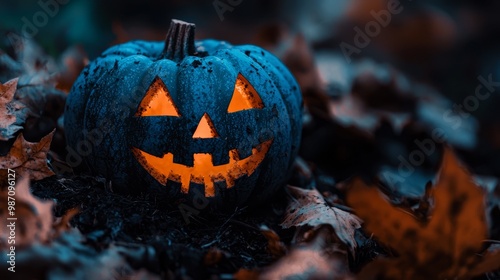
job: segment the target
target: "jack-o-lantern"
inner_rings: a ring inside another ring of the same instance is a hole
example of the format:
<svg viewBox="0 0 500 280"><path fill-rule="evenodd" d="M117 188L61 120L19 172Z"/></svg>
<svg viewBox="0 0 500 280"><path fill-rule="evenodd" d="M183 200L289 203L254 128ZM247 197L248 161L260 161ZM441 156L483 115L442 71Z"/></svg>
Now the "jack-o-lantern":
<svg viewBox="0 0 500 280"><path fill-rule="evenodd" d="M165 194L172 201L182 198L188 202L196 195L205 196L212 206L232 206L262 201L284 184L296 155L300 140L302 100L298 85L286 67L275 57L259 47L249 45L233 46L225 42L213 40L194 41L194 25L173 19L165 43L155 42L135 41L112 47L85 68L74 85L67 100L65 116L65 129L70 152L69 163L78 166L77 170L85 170L105 177L110 180L115 191L132 194L145 193Z"/></svg>

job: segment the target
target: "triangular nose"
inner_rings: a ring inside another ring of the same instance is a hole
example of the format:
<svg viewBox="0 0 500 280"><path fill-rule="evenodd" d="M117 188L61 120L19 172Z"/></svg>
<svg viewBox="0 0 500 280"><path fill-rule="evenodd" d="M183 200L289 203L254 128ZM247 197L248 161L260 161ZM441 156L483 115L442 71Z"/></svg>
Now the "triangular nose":
<svg viewBox="0 0 500 280"><path fill-rule="evenodd" d="M218 134L215 128L211 119L207 113L205 113L202 117L198 124L198 125L192 137L193 138L213 138L218 137Z"/></svg>

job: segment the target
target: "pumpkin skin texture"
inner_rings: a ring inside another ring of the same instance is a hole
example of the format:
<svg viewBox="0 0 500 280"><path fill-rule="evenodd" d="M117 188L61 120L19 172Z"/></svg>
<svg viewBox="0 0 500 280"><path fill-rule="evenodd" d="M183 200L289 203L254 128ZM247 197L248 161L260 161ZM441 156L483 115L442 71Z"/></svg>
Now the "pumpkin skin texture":
<svg viewBox="0 0 500 280"><path fill-rule="evenodd" d="M289 174L300 143L302 108L302 97L297 83L286 67L275 57L261 48L249 45L233 46L226 42L213 40L194 41L194 25L174 20L170 28L165 42L135 41L111 47L84 69L72 88L67 100L64 125L67 140L73 154L75 170L102 176L110 180L114 191L126 194L151 193L172 202L181 200L188 203L201 196L206 198L211 207L230 209L237 206L262 202L283 186Z"/></svg>

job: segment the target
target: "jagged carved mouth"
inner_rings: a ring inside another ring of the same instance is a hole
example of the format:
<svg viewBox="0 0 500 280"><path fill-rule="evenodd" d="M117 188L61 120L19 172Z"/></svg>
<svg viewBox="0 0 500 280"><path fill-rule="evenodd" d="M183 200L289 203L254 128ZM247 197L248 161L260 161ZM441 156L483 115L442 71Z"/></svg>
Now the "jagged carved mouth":
<svg viewBox="0 0 500 280"><path fill-rule="evenodd" d="M250 176L262 162L266 155L273 141L272 139L264 142L252 149L252 155L240 160L237 150L233 149L229 151L229 164L213 165L212 155L208 153L197 153L193 154L193 166L188 166L172 162L174 154L170 153L165 154L161 157L157 157L132 146L132 151L139 162L160 184L165 185L170 180L181 183L181 193L189 193L190 183L204 184L204 192L206 197L211 197L215 196L215 191L214 182L225 181L228 189L235 185L235 180L245 175Z"/></svg>

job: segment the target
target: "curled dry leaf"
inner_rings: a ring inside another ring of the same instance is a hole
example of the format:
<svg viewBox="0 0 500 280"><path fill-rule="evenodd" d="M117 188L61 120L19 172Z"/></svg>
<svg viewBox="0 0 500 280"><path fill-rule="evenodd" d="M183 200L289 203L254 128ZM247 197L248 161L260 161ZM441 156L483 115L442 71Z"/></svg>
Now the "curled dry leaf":
<svg viewBox="0 0 500 280"><path fill-rule="evenodd" d="M22 247L30 245L37 241L42 242L46 242L51 238L53 219L52 211L53 201L42 201L32 195L30 191L29 182L29 178L25 177L18 180L15 186L15 196L9 196L6 189L0 193L0 199L2 204L0 206L0 216L2 220L7 221L7 218L16 218L16 220L8 220L8 224L13 226L16 233L15 244L8 243L9 234L10 230L0 231L0 249L6 248L10 246ZM15 201L14 209L8 209L8 200L13 201L7 197L13 197Z"/></svg>
<svg viewBox="0 0 500 280"><path fill-rule="evenodd" d="M302 226L307 225L313 227L325 224L331 225L334 229L339 239L347 245L353 254L356 247L355 234L355 230L361 227L361 220L354 215L345 211L332 207L328 206L325 200L322 196L316 189L308 190L298 188L292 186L288 186L288 190L294 198L288 205L286 214L281 226L285 228L296 226Z"/></svg>
<svg viewBox="0 0 500 280"><path fill-rule="evenodd" d="M157 275L143 269L145 268L137 269L130 263L137 264L136 260L148 260L148 250L135 250L126 244L121 245L117 244L98 250L96 250L89 246L85 245L85 238L77 229L66 232L49 244L34 244L30 247L19 250L16 249L16 263L15 274L8 270L7 254L0 254L0 279L146 279L151 280L156 279L160 279ZM143 267L143 263L138 263L139 267ZM148 247L138 245L142 248Z"/></svg>
<svg viewBox="0 0 500 280"><path fill-rule="evenodd" d="M11 100L10 107L21 107L15 112L16 122L8 127L5 123L13 122L12 117L4 118L4 112L0 108L0 140L7 140L15 137L17 131L22 130L25 138L31 141L37 141L57 126L57 122L63 112L66 94L55 87L64 76L66 80L66 88L72 81L70 76L85 64L84 55L76 56L76 51L69 51L62 56L63 62L57 63L51 56L47 55L39 45L30 38L13 33L6 34L10 43L7 47L12 57L0 49L0 82L15 78L16 83L9 93ZM71 53L75 53L75 58L71 59ZM0 96L2 91L0 87Z"/></svg>
<svg viewBox="0 0 500 280"><path fill-rule="evenodd" d="M287 251L287 250L284 244L281 240L279 236L276 232L265 225L261 225L260 228L261 233L262 233L267 240L268 242L268 246L267 248L270 253L275 257L280 257L284 255Z"/></svg>
<svg viewBox="0 0 500 280"><path fill-rule="evenodd" d="M58 217L54 222L53 227L55 231L55 236L58 236L63 232L70 230L71 227L69 223L74 216L80 212L80 208L73 208L69 210L61 217Z"/></svg>
<svg viewBox="0 0 500 280"><path fill-rule="evenodd" d="M4 84L0 84L0 140L6 141L14 137L15 133L20 130L21 130L27 116L25 106L19 102L14 100L14 96L17 88L18 80L17 78L7 82Z"/></svg>
<svg viewBox="0 0 500 280"><path fill-rule="evenodd" d="M438 181L432 193L435 205L427 222L417 220L414 216L392 205L382 195L376 187L367 187L359 178L353 181L347 195L348 204L354 208L356 213L364 220L366 229L371 232L382 242L393 248L400 254L398 258L386 260L378 260L367 266L362 275L361 279L372 279L364 276L377 274L388 279L421 279L432 278L447 279L468 278L475 274L474 269L483 262L488 262L489 255L485 255L483 259L476 257L482 248L482 241L487 237L487 227L485 214L484 192L474 184L469 173L459 164L458 160L450 149L446 147Z"/></svg>
<svg viewBox="0 0 500 280"><path fill-rule="evenodd" d="M260 275L258 279L335 279L353 279L348 271L348 266L344 258L339 255L333 254L329 254L325 249L329 247L327 243L329 231L323 228L318 231L316 235L309 243L297 246L291 252L263 271Z"/></svg>
<svg viewBox="0 0 500 280"><path fill-rule="evenodd" d="M8 154L0 157L0 169L14 169L18 175L27 176L33 180L39 180L54 175L54 172L47 166L47 153L49 150L53 134L55 130L52 131L52 132L41 139L40 142L34 143L29 142L24 139L23 134L19 134Z"/></svg>

